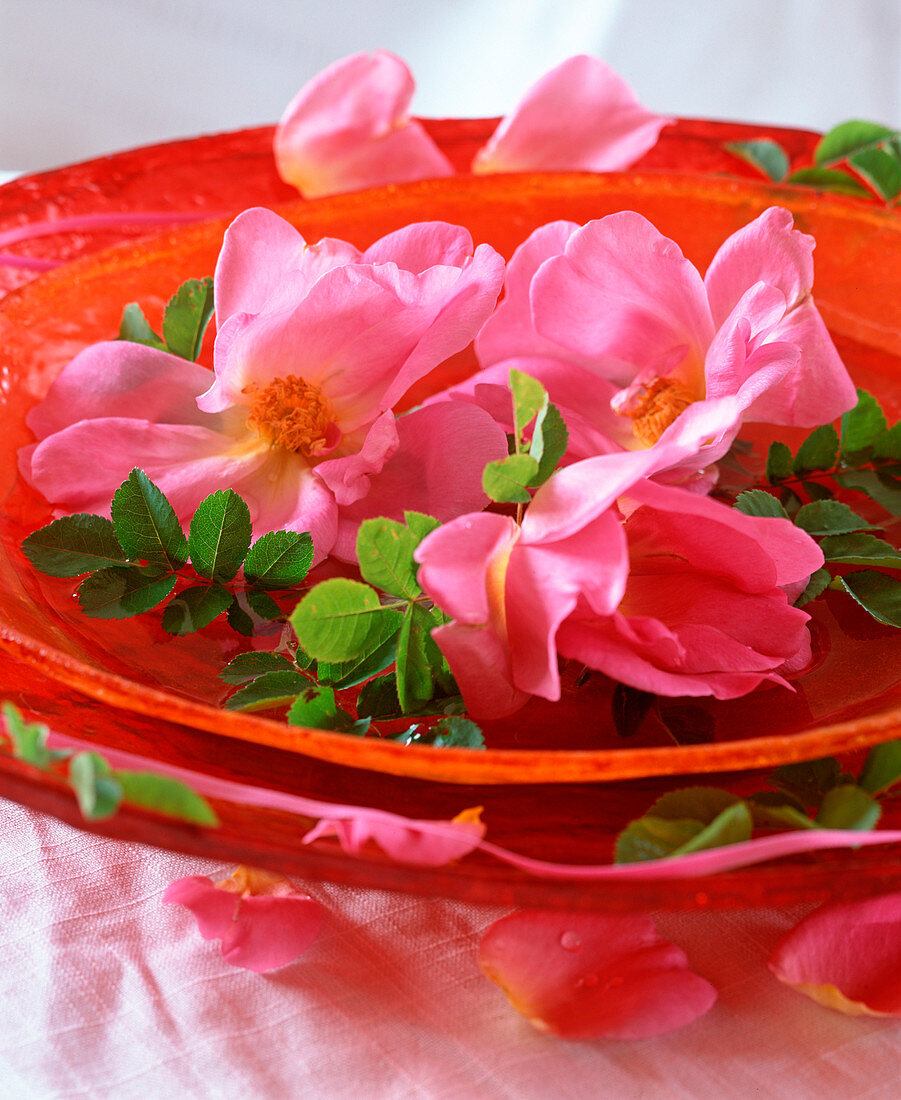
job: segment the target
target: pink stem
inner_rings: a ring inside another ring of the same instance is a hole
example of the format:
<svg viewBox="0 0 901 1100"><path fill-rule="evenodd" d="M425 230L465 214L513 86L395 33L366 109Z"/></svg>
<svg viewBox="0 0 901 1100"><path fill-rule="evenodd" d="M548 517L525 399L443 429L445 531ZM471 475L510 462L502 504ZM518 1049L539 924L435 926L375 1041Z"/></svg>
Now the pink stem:
<svg viewBox="0 0 901 1100"><path fill-rule="evenodd" d="M70 232L88 232L98 230L119 230L132 226L163 226L189 223L226 216L223 212L211 211L196 212L174 211L154 211L132 212L123 211L54 219L30 223L0 232L0 247L35 238Z"/></svg>

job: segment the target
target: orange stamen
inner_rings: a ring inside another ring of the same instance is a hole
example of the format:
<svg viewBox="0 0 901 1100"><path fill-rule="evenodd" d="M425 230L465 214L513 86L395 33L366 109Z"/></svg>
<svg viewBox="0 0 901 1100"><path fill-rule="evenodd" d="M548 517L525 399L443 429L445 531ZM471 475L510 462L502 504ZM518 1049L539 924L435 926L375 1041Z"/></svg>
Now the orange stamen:
<svg viewBox="0 0 901 1100"><path fill-rule="evenodd" d="M620 415L628 416L633 422L633 433L644 447L652 447L664 432L695 399L690 390L681 382L673 378L657 378L637 392L629 401L614 410Z"/></svg>
<svg viewBox="0 0 901 1100"><path fill-rule="evenodd" d="M254 397L247 420L247 426L269 441L271 445L313 459L333 449L338 430L335 424L335 413L331 403L319 388L290 373L284 378L277 377L261 390L252 385L243 390Z"/></svg>

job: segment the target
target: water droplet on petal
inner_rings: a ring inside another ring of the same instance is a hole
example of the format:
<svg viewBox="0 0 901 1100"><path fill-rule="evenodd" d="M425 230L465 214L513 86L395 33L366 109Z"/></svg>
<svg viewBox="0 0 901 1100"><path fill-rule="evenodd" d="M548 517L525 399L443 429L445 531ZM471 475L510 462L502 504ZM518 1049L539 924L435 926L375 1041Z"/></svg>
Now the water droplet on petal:
<svg viewBox="0 0 901 1100"><path fill-rule="evenodd" d="M598 985L599 979L597 975L593 973L587 975L579 981L579 985L586 988L591 988Z"/></svg>
<svg viewBox="0 0 901 1100"><path fill-rule="evenodd" d="M581 938L575 932L569 931L564 931L560 937L560 944L563 949L572 952L578 951L581 946Z"/></svg>

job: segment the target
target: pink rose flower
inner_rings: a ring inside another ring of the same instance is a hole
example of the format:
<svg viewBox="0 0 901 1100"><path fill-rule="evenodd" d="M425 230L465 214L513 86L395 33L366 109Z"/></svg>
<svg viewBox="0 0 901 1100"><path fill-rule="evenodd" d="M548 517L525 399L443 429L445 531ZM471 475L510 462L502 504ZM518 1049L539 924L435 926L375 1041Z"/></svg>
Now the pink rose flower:
<svg viewBox="0 0 901 1100"><path fill-rule="evenodd" d="M717 999L716 991L710 983L691 971L684 951L660 938L650 917L642 915L614 916L599 914L527 910L514 913L492 924L482 937L478 957L484 973L504 990L514 1007L539 1029L570 1040L646 1038L681 1028L707 1012Z"/></svg>
<svg viewBox="0 0 901 1100"><path fill-rule="evenodd" d="M508 264L504 299L482 330L475 347L484 370L456 389L456 395L496 407L500 399L485 387L504 386L512 366L540 380L563 413L571 432L570 461L615 449L653 446L688 408L727 395L736 400L703 458L708 463L725 454L744 420L812 428L832 420L855 405L856 391L812 300L814 239L793 229L790 213L773 207L730 237L718 250L704 279L676 246L636 212L617 213L579 227L569 222L553 222L534 231ZM698 468L694 457L686 455L683 465Z"/></svg>
<svg viewBox="0 0 901 1100"><path fill-rule="evenodd" d="M562 469L539 490L519 527L510 517L489 513L461 517L431 533L417 548L420 586L454 621L433 631L474 717L495 718L513 712L533 694L553 701L561 697L557 655L573 658L630 686L665 695L712 695L723 700L743 695L764 682L785 683L781 672L801 667L809 660L808 614L789 604L824 559L815 541L787 520L749 517L708 497L645 480L656 468L680 456L672 442L657 448L596 457ZM680 442L685 453L698 443L689 434Z"/></svg>
<svg viewBox="0 0 901 1100"><path fill-rule="evenodd" d="M301 89L286 110L275 132L274 151L280 177L309 198L396 182L453 175L453 167L409 111L415 83L408 67L397 57L382 50L353 55L333 63ZM672 120L643 109L627 85L602 60L582 55L569 58L535 83L475 157L471 171L480 174L520 171L561 170L613 171L628 167L656 143L661 128Z"/></svg>
<svg viewBox="0 0 901 1100"><path fill-rule="evenodd" d="M206 940L219 939L221 953L226 962L238 967L260 973L281 967L293 961L307 949L317 937L322 923L322 909L317 901L296 891L290 881L282 876L241 866L227 878L216 883L204 876L190 876L171 883L162 895L164 903L183 905L194 915L201 936Z"/></svg>
<svg viewBox="0 0 901 1100"><path fill-rule="evenodd" d="M467 231L441 222L411 225L382 239L362 253L346 243L327 239L309 247L297 231L270 211L255 208L238 217L226 233L215 275L216 336L213 371L146 346L118 341L89 346L66 366L27 420L39 443L21 451L22 474L52 502L65 510L107 512L113 492L136 465L161 487L184 522L208 493L232 487L247 500L256 534L281 527L311 532L318 562L328 554L352 560L356 531L362 519L377 514L401 519L405 508L421 510L444 519L485 506L480 477L484 464L507 453L503 431L478 409L421 409L397 418L392 409L413 383L470 342L494 306L502 278L504 260L486 244L474 249Z"/></svg>

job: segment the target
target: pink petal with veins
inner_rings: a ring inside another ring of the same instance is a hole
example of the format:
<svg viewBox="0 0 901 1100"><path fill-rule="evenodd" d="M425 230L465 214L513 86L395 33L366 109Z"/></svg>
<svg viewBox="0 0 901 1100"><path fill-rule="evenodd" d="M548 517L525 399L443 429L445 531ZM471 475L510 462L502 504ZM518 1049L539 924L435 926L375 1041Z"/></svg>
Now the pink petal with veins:
<svg viewBox="0 0 901 1100"><path fill-rule="evenodd" d="M627 168L655 144L662 128L672 120L649 111L638 103L628 85L601 60L579 54L568 59L539 79L527 92L516 108L502 122L492 137L474 159L472 170L478 174L497 172L573 170L612 171Z"/></svg>
<svg viewBox="0 0 901 1100"><path fill-rule="evenodd" d="M718 996L711 984L691 971L684 951L660 938L650 917L639 915L620 916L528 910L511 914L490 926L481 939L478 958L483 971L504 990L514 1007L539 1029L570 1040L606 1039L639 1039L665 1033L687 1025L709 1010Z"/></svg>
<svg viewBox="0 0 901 1100"><path fill-rule="evenodd" d="M410 70L398 57L380 49L370 54L360 53L335 62L305 85L290 103L279 122L274 139L274 152L279 175L308 198L397 182L452 175L454 169L419 123L409 117L409 107L415 86Z"/></svg>
<svg viewBox="0 0 901 1100"><path fill-rule="evenodd" d="M777 978L825 1006L852 1015L901 1016L901 893L893 893L866 900L824 905L808 916L782 938L769 960L769 966Z"/></svg>

